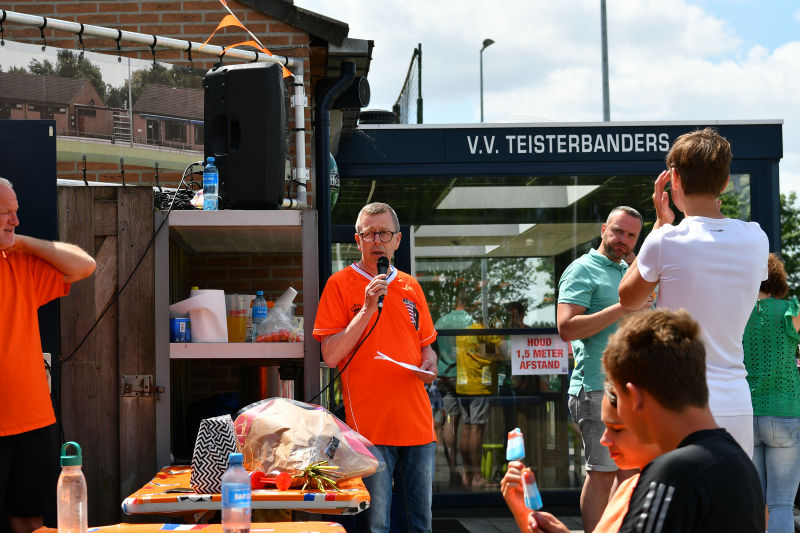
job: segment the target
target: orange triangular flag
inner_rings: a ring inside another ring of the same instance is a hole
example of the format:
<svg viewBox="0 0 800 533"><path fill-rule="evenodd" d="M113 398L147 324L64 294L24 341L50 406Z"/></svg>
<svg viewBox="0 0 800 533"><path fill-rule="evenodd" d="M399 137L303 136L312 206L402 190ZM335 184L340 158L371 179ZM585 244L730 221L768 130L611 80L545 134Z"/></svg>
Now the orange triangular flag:
<svg viewBox="0 0 800 533"><path fill-rule="evenodd" d="M245 26L233 15L226 15L218 25L214 31L203 44L200 49L208 43L212 39L216 32L222 28L230 26L237 26L242 28L246 30Z"/></svg>
<svg viewBox="0 0 800 533"><path fill-rule="evenodd" d="M259 42L255 36L242 24L229 8L225 0L219 0L230 14L225 16L212 33L199 49L201 49L212 39L216 32L222 28L230 26L238 26L245 30L254 40L237 43L224 48L223 55L229 49L236 46L243 45L251 46L268 55L273 56L271 52ZM291 72L284 66L282 66L283 74L283 78L293 76Z"/></svg>

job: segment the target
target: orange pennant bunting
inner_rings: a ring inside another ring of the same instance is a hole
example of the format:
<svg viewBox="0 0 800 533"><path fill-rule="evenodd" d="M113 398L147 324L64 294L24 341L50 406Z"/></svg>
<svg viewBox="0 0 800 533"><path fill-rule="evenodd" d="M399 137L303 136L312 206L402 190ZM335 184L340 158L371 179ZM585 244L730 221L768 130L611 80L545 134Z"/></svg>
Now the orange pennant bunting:
<svg viewBox="0 0 800 533"><path fill-rule="evenodd" d="M206 40L200 48L201 49L211 40L218 30L225 27L233 26L237 26L242 28L246 30L243 24L233 15L226 15L218 25L212 33Z"/></svg>
<svg viewBox="0 0 800 533"><path fill-rule="evenodd" d="M255 36L244 26L232 12L228 6L225 0L219 0L230 14L225 16L212 33L200 47L202 49L213 38L217 31L223 28L231 26L236 26L240 27L253 37L254 40L250 40L230 45L224 48L223 54L231 48L238 46L250 46L268 55L273 56L271 52L259 42ZM291 72L284 66L282 66L283 78L293 76Z"/></svg>

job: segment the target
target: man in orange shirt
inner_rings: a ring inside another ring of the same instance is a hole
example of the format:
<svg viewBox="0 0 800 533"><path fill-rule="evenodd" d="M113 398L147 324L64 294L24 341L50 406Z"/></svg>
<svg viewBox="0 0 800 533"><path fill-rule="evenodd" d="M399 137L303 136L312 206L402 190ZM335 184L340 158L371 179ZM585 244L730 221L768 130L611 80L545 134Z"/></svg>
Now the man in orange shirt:
<svg viewBox="0 0 800 533"><path fill-rule="evenodd" d="M76 245L47 241L16 234L18 203L11 182L0 177L0 322L4 325L0 338L0 458L0 506L10 520L8 526L0 523L0 529L10 528L14 532L32 531L42 526L44 509L55 506L55 492L58 469L56 460L58 449L54 428L56 421L50 398L42 352L37 311L40 306L69 292L70 284L90 276L95 270L95 261Z"/></svg>
<svg viewBox="0 0 800 533"><path fill-rule="evenodd" d="M389 532L393 477L399 480L397 488L409 531L430 532L432 527L431 503L436 440L430 401L424 385L433 381L437 374L437 357L431 345L437 337L422 288L413 277L390 266L386 274L378 274L378 258L391 259L402 238L396 213L388 204L373 203L363 207L357 218L355 240L361 253L359 261L332 275L327 282L319 304L313 334L322 344L322 357L330 368L340 367L347 423L373 443L387 468L363 480L371 496L370 508L363 513L370 532ZM414 370L387 360L383 356L418 369ZM359 515L359 529L365 524Z"/></svg>

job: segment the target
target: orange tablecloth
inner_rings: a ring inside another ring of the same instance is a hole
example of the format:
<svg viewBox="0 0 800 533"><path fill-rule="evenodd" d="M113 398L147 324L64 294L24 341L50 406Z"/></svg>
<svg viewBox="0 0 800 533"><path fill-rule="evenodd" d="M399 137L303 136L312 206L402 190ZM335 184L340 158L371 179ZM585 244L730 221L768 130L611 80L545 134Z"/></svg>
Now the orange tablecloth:
<svg viewBox="0 0 800 533"><path fill-rule="evenodd" d="M222 533L222 528L220 524L200 524L190 525L168 524L124 524L96 527L87 529L91 533L158 533L168 531L185 531L189 530L196 531L203 530L204 533ZM255 533L344 533L345 529L340 524L333 522L274 522L270 523L252 523L250 531ZM36 533L57 533L57 529L39 528Z"/></svg>
<svg viewBox="0 0 800 533"><path fill-rule="evenodd" d="M191 468L187 466L173 466L164 468L149 482L122 502L122 509L127 514L184 514L206 510L221 510L221 495L189 492ZM297 489L282 491L276 489L256 490L252 491L252 509L284 509L331 514L355 514L369 508L370 496L360 478L338 483L341 492L331 491L327 492L311 491L302 492Z"/></svg>

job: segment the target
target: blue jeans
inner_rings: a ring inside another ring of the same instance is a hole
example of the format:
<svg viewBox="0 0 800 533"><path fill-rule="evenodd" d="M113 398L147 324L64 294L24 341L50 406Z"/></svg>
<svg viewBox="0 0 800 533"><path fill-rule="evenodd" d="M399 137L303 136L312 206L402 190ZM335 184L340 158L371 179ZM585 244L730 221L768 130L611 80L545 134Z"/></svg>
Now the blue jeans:
<svg viewBox="0 0 800 533"><path fill-rule="evenodd" d="M800 418L793 418L762 416L755 416L754 421L754 453L753 460L759 475L769 511L768 533L794 533L793 504L800 482Z"/></svg>
<svg viewBox="0 0 800 533"><path fill-rule="evenodd" d="M381 456L377 458L385 463L387 468L364 479L364 483L370 494L370 507L359 516L359 530L363 530L361 524L366 521L370 533L389 533L392 503L392 488L395 470L397 470L396 496L401 499L397 503L410 532L423 532L430 533L432 528L432 487L435 464L436 443L432 442L428 444L415 446L395 446L375 445L375 452Z"/></svg>

